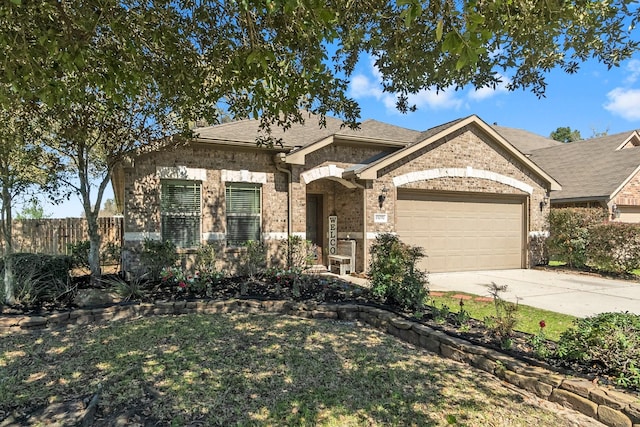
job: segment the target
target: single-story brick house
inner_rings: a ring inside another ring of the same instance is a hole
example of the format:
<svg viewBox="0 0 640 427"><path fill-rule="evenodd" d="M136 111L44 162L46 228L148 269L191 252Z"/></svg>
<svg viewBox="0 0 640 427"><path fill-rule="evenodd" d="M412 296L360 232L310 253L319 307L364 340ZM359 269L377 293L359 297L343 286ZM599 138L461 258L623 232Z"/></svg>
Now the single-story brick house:
<svg viewBox="0 0 640 427"><path fill-rule="evenodd" d="M547 139L545 144L545 138L522 131L507 128L495 127L496 130L553 177L561 184L562 190L552 192L550 196L551 208L574 207L602 207L608 209L612 220L623 222L640 222L640 133L635 130L569 143L563 143ZM523 143L529 142L528 149L523 149ZM537 137L535 144L530 143Z"/></svg>
<svg viewBox="0 0 640 427"><path fill-rule="evenodd" d="M336 250L336 239L355 241L355 271L366 271L369 260L368 248L378 233L395 232L405 242L424 247L428 256L421 266L431 272L513 268L526 268L542 261L538 238L548 231L549 192L561 189L559 183L478 116L473 115L420 132L370 120L364 121L358 131L341 127L341 120L327 118L326 128L319 128L314 116L284 132L276 129L274 137L282 139L282 146L267 148L255 146L258 121L246 120L197 129L198 137L184 146L141 154L115 169L113 179L116 202L124 214L124 248L126 253L146 239L171 239L185 252L205 243L215 243L231 258L244 241L260 239L268 243L296 235L312 241L322 249L319 263L327 265L329 254Z"/></svg>

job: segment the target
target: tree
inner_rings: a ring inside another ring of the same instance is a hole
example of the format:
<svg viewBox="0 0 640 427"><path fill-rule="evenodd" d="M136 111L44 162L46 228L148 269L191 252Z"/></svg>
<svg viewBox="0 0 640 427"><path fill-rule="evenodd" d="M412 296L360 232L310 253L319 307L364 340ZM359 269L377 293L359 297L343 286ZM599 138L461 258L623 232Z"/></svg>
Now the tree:
<svg viewBox="0 0 640 427"><path fill-rule="evenodd" d="M550 137L555 140L566 143L571 142L582 140L579 130L573 130L569 127L558 127L556 130L551 132Z"/></svg>
<svg viewBox="0 0 640 427"><path fill-rule="evenodd" d="M442 90L472 85L479 87L498 85L502 73L510 73L508 89L529 88L540 97L545 93L545 73L556 66L574 73L580 62L592 57L612 67L636 52L640 46L632 30L640 15L632 0L564 2L491 1L455 2L440 0L243 0L180 0L88 0L80 2L61 0L10 0L0 4L0 106L8 108L19 99L45 106L51 118L51 133L59 140L49 146L66 168L60 179L80 196L90 229L92 274L99 276L96 216L114 163L132 151L152 146L154 139L188 127L188 122L199 118L213 124L219 121L222 109L232 118L259 117L264 134L257 141L273 144L269 132L272 126L286 127L305 120L304 109L321 116L320 125L328 112L343 119L347 126L357 127L360 111L356 102L347 96L348 81L358 60L368 54L381 74L383 90L396 94L399 111L411 110L407 95L426 89Z"/></svg>
<svg viewBox="0 0 640 427"><path fill-rule="evenodd" d="M523 0L505 1L383 0L333 1L306 0L186 1L89 0L81 2L52 0L10 0L0 5L0 103L17 96L50 104L70 104L81 99L87 87L94 88L113 99L135 97L141 93L140 82L153 82L161 93L184 113L216 123L215 103L222 102L233 117L260 117L266 131L272 125L285 126L304 119L301 108L322 115L331 112L356 127L360 108L345 94L354 65L364 55L370 55L381 74L384 90L398 95L398 109L405 111L412 108L406 96L426 88L441 90L466 86L496 86L504 73L510 74L509 89L528 88L541 97L546 88L545 73L558 67L572 74L585 59L594 58L612 67L639 50L638 33L634 33L640 12L633 0L528 2ZM64 79L71 74L79 81L71 86Z"/></svg>
<svg viewBox="0 0 640 427"><path fill-rule="evenodd" d="M59 164L56 180L69 192L63 196L77 196L82 203L84 216L86 220L90 247L88 260L93 282L101 278L99 253L101 241L98 223L98 218L105 189L110 181L113 168L128 155L155 147L161 144L165 146L179 143L178 139L164 139L171 135L177 135L186 123L162 108L158 109L160 105L154 97L158 96L153 87L149 87L145 97L141 95L134 99L113 99L95 90L88 90L84 99L69 106L62 105L48 110L47 120L50 134L46 142L46 150L54 155L54 162L50 167L54 168Z"/></svg>
<svg viewBox="0 0 640 427"><path fill-rule="evenodd" d="M0 108L0 163L0 201L1 225L0 229L4 245L4 294L5 302L9 304L14 303L14 281L12 261L13 245L12 227L13 221L12 205L17 198L22 195L32 186L45 184L47 180L47 174L41 170L45 153L37 143L38 131L30 117L34 110L28 111L24 105L16 104L12 110Z"/></svg>
<svg viewBox="0 0 640 427"><path fill-rule="evenodd" d="M41 219L48 218L52 215L46 213L43 206L40 203L38 199L32 197L23 208L22 211L16 214L16 219L20 220L27 219Z"/></svg>
<svg viewBox="0 0 640 427"><path fill-rule="evenodd" d="M110 198L104 201L103 207L99 212L99 217L108 217L117 215L119 213L116 206L114 198Z"/></svg>

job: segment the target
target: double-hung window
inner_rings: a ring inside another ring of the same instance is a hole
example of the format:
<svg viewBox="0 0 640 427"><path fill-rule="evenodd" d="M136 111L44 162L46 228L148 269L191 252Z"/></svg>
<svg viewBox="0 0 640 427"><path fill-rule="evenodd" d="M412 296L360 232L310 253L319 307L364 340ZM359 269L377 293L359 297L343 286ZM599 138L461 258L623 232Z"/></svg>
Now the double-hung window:
<svg viewBox="0 0 640 427"><path fill-rule="evenodd" d="M226 217L227 245L232 246L240 246L249 241L261 241L261 186L257 184L228 182L226 186Z"/></svg>
<svg viewBox="0 0 640 427"><path fill-rule="evenodd" d="M161 233L163 241L170 241L174 243L177 248L194 248L200 245L201 233L200 234L201 214L201 182L197 181L175 180L161 180Z"/></svg>

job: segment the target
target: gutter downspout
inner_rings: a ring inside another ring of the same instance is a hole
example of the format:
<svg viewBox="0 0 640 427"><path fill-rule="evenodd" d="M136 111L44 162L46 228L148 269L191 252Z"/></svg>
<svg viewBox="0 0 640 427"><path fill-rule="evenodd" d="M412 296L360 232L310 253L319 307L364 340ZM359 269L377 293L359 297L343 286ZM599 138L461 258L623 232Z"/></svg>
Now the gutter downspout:
<svg viewBox="0 0 640 427"><path fill-rule="evenodd" d="M274 156L274 163L277 171L287 174L288 187L287 194L287 241L292 235L292 171L282 166L285 162L286 153L279 153ZM288 253L288 259L289 265L291 262L291 255L292 254Z"/></svg>

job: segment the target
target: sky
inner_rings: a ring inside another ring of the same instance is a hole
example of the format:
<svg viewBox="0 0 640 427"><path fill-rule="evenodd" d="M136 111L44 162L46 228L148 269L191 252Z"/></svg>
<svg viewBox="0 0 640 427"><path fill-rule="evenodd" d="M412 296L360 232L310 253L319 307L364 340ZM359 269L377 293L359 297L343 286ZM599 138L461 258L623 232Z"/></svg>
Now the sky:
<svg viewBox="0 0 640 427"><path fill-rule="evenodd" d="M382 92L379 75L370 58L362 58L355 70L347 93L360 104L362 120L372 119L420 131L463 117L475 114L489 124L522 129L546 136L559 127L567 127L580 131L582 138L591 138L597 133L613 134L640 128L640 53L621 63L620 67L610 69L595 61L583 63L577 73L569 75L557 69L547 74L546 96L540 99L530 91L507 91L503 85L494 90L469 88L442 92L424 91L411 97L410 101L418 106L417 112L402 114L395 109L395 96ZM56 218L79 217L83 214L81 204L76 198L59 205L44 204L45 213ZM110 185L102 201L114 197Z"/></svg>

